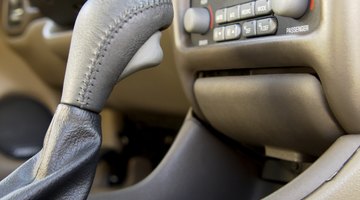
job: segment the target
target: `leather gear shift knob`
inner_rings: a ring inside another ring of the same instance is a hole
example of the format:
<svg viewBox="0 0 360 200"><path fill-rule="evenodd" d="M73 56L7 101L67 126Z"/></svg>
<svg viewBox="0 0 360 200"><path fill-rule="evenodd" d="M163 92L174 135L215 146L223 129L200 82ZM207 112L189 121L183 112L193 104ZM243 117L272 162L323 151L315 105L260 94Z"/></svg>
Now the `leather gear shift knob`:
<svg viewBox="0 0 360 200"><path fill-rule="evenodd" d="M76 106L94 112L100 112L106 101L112 89L117 82L132 58L147 40L155 33L171 24L173 16L172 4L170 0L107 0L105 1L100 0L89 2L85 4L80 13L75 24L67 66L61 103Z"/></svg>

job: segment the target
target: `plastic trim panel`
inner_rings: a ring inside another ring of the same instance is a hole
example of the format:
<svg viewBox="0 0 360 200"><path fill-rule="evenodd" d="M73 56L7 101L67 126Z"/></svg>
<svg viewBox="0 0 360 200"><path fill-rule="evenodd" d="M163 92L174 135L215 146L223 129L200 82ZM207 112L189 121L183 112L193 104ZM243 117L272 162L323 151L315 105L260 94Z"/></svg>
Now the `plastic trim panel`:
<svg viewBox="0 0 360 200"><path fill-rule="evenodd" d="M310 34L304 35L297 35L275 36L261 38L257 38L250 40L221 43L204 47L191 47L191 41L189 35L185 31L183 27L183 17L186 9L189 8L190 2L181 0L174 0L175 11L174 26L174 32L176 47L176 56L177 66L183 83L186 89L186 93L192 104L196 113L200 116L203 116L195 99L193 91L193 87L197 72L202 71L228 69L282 67L282 68L299 66L312 67L317 73L321 80L327 100L334 115L346 132L350 134L356 134L360 132L360 101L360 57L358 56L360 52L360 36L359 38L360 27L358 24L360 5L357 0L348 0L344 1L330 0L319 0L321 8L320 24L318 28Z"/></svg>

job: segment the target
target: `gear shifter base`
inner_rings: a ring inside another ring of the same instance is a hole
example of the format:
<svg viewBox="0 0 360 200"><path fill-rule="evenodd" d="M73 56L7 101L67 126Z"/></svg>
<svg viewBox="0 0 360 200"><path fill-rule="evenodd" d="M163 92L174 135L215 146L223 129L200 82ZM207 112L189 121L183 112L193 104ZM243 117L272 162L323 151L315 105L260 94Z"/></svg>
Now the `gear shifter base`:
<svg viewBox="0 0 360 200"><path fill-rule="evenodd" d="M73 199L85 199L90 189L96 167L98 153L101 143L100 117L98 114L83 110L76 107L60 104L57 109L46 135L43 149L2 181L0 183L0 199L4 200L19 199L65 199L70 196Z"/></svg>

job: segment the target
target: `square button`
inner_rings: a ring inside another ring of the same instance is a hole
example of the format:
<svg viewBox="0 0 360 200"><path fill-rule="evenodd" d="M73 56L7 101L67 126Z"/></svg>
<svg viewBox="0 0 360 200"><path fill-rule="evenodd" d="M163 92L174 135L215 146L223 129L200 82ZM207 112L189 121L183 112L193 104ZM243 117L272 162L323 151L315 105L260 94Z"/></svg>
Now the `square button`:
<svg viewBox="0 0 360 200"><path fill-rule="evenodd" d="M255 16L255 2L249 2L251 3L242 4L241 6L240 15L241 19L243 19L250 18Z"/></svg>
<svg viewBox="0 0 360 200"><path fill-rule="evenodd" d="M275 34L277 30L277 22L275 18L268 18L266 19L258 20L257 23L257 29L256 31L257 35L266 35Z"/></svg>
<svg viewBox="0 0 360 200"><path fill-rule="evenodd" d="M242 31L243 29L243 35L246 37L251 37L256 36L256 22L254 19L253 21L249 21L244 23L243 26Z"/></svg>
<svg viewBox="0 0 360 200"><path fill-rule="evenodd" d="M222 41L226 40L225 39L225 27L218 27L214 29L213 32L213 40L217 42Z"/></svg>
<svg viewBox="0 0 360 200"><path fill-rule="evenodd" d="M223 9L217 10L215 14L215 22L219 24L221 23L225 23L226 21L227 14L225 13L227 13L227 9L225 8Z"/></svg>
<svg viewBox="0 0 360 200"><path fill-rule="evenodd" d="M240 19L240 12L241 6L239 5L235 6L234 6L227 9L227 21L230 22L235 21Z"/></svg>
<svg viewBox="0 0 360 200"><path fill-rule="evenodd" d="M255 14L258 16L264 15L271 14L272 10L270 0L257 0L255 4Z"/></svg>
<svg viewBox="0 0 360 200"><path fill-rule="evenodd" d="M232 24L234 25L226 26L225 29L225 39L228 40L239 39L241 35L241 28L239 24Z"/></svg>

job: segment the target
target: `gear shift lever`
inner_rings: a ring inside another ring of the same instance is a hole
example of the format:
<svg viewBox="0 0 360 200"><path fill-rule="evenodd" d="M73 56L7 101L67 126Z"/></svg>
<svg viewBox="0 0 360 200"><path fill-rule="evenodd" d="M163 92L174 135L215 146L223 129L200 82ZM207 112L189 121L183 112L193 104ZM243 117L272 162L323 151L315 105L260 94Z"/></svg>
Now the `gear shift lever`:
<svg viewBox="0 0 360 200"><path fill-rule="evenodd" d="M98 153L101 143L100 118L98 114L102 109L115 84L123 78L139 70L159 64L162 58L162 53L159 43L160 35L159 31L165 28L171 24L173 15L171 0L89 0L84 6L80 12L75 25L70 49L61 102L56 111L44 141L44 147L40 152L17 169L0 183L0 199L86 199L91 186L96 167Z"/></svg>
<svg viewBox="0 0 360 200"><path fill-rule="evenodd" d="M116 0L108 1L97 1L92 1L92 2L84 7L78 17L71 45L66 74L62 99L62 103L73 105L96 112L101 110L108 96L124 70L126 70L128 64L138 50L154 33L170 24L172 20L172 8L170 0L163 0L133 1L129 0L123 1Z"/></svg>

